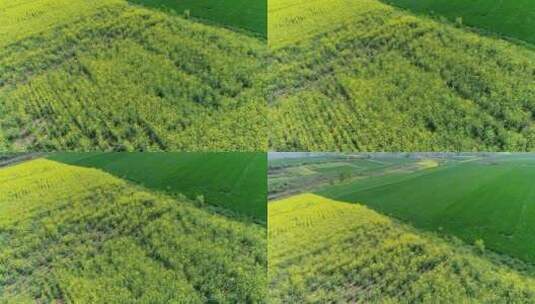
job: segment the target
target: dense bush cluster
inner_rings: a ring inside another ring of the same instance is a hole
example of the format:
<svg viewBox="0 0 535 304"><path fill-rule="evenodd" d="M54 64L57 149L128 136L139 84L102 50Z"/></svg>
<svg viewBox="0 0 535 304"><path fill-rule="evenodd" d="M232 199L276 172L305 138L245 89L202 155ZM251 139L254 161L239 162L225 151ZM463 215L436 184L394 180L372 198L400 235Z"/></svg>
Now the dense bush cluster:
<svg viewBox="0 0 535 304"><path fill-rule="evenodd" d="M345 19L322 31L321 12L331 2L307 2L307 8L297 15L294 9L287 12L293 16L278 16L289 30L280 25L279 33L271 34L282 42L284 33L293 33L303 24L301 31L305 37L311 32L317 32L311 39L294 40L289 44L280 44L273 50L268 83L269 121L274 124L270 129L270 147L279 151L384 150L394 151L434 150L535 150L535 127L532 116L535 112L535 51L497 39L481 36L447 23L441 23L422 16L414 16L406 12L368 0L358 5L370 8L343 14ZM335 9L344 10L344 5L334 5ZM313 27L316 18L320 27Z"/></svg>
<svg viewBox="0 0 535 304"><path fill-rule="evenodd" d="M479 246L473 247L454 239L446 241L434 235L418 233L413 229L393 221L360 205L343 203L308 194L304 194L269 204L269 284L269 300L273 303L533 303L535 298L535 281L533 268L519 261L486 253Z"/></svg>
<svg viewBox="0 0 535 304"><path fill-rule="evenodd" d="M267 256L266 249L266 230L262 226L220 215L184 199L175 199L143 190L95 169L78 168L46 160L37 160L0 170L0 303L206 303L257 303L265 301Z"/></svg>
<svg viewBox="0 0 535 304"><path fill-rule="evenodd" d="M20 26L1 28L27 34L20 36L14 35L12 40L0 40L0 143L7 141L12 150L209 150L265 150L267 136L265 132L266 103L262 96L256 75L265 62L265 48L261 40L227 30L111 0L107 0L109 4L66 21L60 19L40 32L26 32L41 24L48 25L48 19L41 20L41 14L30 14L26 5L13 5L6 8L10 15L19 10L28 14L23 16L35 22L21 22L22 17L7 20ZM77 1L65 6L85 9L85 1ZM54 6L49 0L38 3Z"/></svg>

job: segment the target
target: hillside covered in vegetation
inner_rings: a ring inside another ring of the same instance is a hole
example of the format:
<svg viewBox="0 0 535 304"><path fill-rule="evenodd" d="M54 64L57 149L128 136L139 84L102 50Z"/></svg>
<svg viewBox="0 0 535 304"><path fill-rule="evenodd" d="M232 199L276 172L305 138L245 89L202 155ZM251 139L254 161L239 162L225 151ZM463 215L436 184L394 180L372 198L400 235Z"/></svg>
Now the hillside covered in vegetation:
<svg viewBox="0 0 535 304"><path fill-rule="evenodd" d="M96 169L72 166L45 159L39 159L0 169L0 303L9 303L245 303L257 303L265 301L267 256L266 249L266 227L241 218L224 215L215 208L204 205L202 201L193 201L183 197L172 197L140 187Z"/></svg>
<svg viewBox="0 0 535 304"><path fill-rule="evenodd" d="M347 1L341 0L317 1L288 1L274 0L269 3L268 28L268 42L272 51L267 96L269 107L270 135L269 146L276 151L448 151L535 150L535 126L533 118L535 111L535 53L533 48L477 33L460 25L435 19L390 6L376 0Z"/></svg>
<svg viewBox="0 0 535 304"><path fill-rule="evenodd" d="M336 201L312 194L303 194L281 200L270 202L269 207L269 303L533 303L535 296L535 272L532 266L505 256L499 256L486 251L484 243L478 241L473 247L453 238L447 239L440 238L433 234L424 233L379 214L363 206Z"/></svg>
<svg viewBox="0 0 535 304"><path fill-rule="evenodd" d="M182 14L166 13L152 7L136 5L123 0L88 1L84 0L64 1L49 0L27 1L2 1L0 8L2 19L0 26L0 150L85 150L242 150L257 151L265 149L267 136L265 128L266 105L257 76L265 64L265 40L243 32L226 29L214 24L209 25L185 18Z"/></svg>

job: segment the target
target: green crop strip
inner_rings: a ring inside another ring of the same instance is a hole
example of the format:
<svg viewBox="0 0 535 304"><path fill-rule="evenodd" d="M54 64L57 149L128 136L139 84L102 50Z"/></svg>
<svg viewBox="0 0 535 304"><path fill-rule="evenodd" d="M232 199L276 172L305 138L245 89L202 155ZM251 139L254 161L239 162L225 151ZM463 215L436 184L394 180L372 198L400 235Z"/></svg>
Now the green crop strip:
<svg viewBox="0 0 535 304"><path fill-rule="evenodd" d="M235 29L242 29L265 38L267 34L267 0L227 0L223 1L205 0L181 0L177 1L163 0L129 0L130 3L139 4L149 7L154 7L173 12L177 14L194 17L209 21L213 23L228 26Z"/></svg>
<svg viewBox="0 0 535 304"><path fill-rule="evenodd" d="M535 33L532 28L535 28L535 2L528 0L502 1L498 0L480 0L474 1L452 0L385 0L384 2L412 10L416 12L438 16L444 16L454 22L462 23L492 33L507 37L526 41L535 45Z"/></svg>

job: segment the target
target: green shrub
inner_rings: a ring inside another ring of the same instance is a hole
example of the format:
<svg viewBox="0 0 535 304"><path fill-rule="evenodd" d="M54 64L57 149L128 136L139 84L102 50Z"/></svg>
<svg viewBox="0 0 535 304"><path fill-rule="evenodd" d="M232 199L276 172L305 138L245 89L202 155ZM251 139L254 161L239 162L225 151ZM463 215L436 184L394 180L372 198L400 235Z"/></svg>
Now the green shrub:
<svg viewBox="0 0 535 304"><path fill-rule="evenodd" d="M481 239L477 239L474 243L474 245L478 253L483 254L485 251L485 245L483 240Z"/></svg>
<svg viewBox="0 0 535 304"><path fill-rule="evenodd" d="M198 195L195 200L196 202L199 206L203 206L205 204L205 200L203 195Z"/></svg>

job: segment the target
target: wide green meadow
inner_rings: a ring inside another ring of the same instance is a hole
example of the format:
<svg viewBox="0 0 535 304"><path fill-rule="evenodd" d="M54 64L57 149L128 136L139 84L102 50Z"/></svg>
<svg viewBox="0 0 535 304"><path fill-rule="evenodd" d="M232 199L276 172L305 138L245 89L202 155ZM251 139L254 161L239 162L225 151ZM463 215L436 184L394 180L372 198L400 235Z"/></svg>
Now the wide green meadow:
<svg viewBox="0 0 535 304"><path fill-rule="evenodd" d="M294 0L290 1L272 0L268 7L268 40L272 59L268 75L269 83L267 97L269 108L268 115L270 123L269 146L274 151L454 151L533 150L535 146L535 124L533 118L535 108L535 51L525 45L477 33L463 26L394 7L375 0L350 1L346 0L309 1Z"/></svg>
<svg viewBox="0 0 535 304"><path fill-rule="evenodd" d="M218 25L217 20L205 23L200 19L189 20L181 14L169 13L150 6L143 6L120 0L89 1L85 0L63 1L49 0L27 1L18 0L0 3L0 48L0 149L16 151L73 150L219 150L262 151L266 146L266 106L258 76L265 63L265 39Z"/></svg>
<svg viewBox="0 0 535 304"><path fill-rule="evenodd" d="M49 159L73 165L96 168L141 185L147 188L174 194L181 193L194 200L201 194L205 202L232 210L238 213L251 216L265 223L267 214L266 207L267 179L266 175L267 165L266 153L240 153L230 152L216 153L164 152L142 153L131 152L113 153L54 153L50 155Z"/></svg>
<svg viewBox="0 0 535 304"><path fill-rule="evenodd" d="M69 165L46 159L38 159L0 169L0 303L260 303L265 301L267 260L266 227L252 221L225 213L200 201L188 199L184 196L170 196L113 176L101 170Z"/></svg>
<svg viewBox="0 0 535 304"><path fill-rule="evenodd" d="M385 0L385 2L417 12L439 16L444 16L453 21L461 22L467 25L485 30L490 33L495 33L507 37L513 38L535 44L535 2L528 0L502 1L498 0L478 0L474 1L452 0Z"/></svg>
<svg viewBox="0 0 535 304"><path fill-rule="evenodd" d="M156 7L165 10L174 12L178 14L183 14L220 24L235 28L246 30L265 38L267 34L267 1L263 0L227 0L223 1L211 0L180 0L176 1L164 0L128 0L132 3L139 4L150 7Z"/></svg>
<svg viewBox="0 0 535 304"><path fill-rule="evenodd" d="M531 155L515 155L476 159L446 163L440 166L414 172L398 172L326 187L316 192L320 195L340 201L362 203L379 212L402 220L422 229L455 236L469 243L482 240L487 248L533 263L535 263L535 191L533 187L535 176L535 157Z"/></svg>
<svg viewBox="0 0 535 304"><path fill-rule="evenodd" d="M520 261L506 260L487 251L481 246L470 246L454 239L445 239L430 233L424 233L358 204L351 204L333 200L313 194L305 193L269 203L268 252L269 266L268 270L269 284L268 298L270 303L532 303L535 296L535 283L533 267Z"/></svg>

